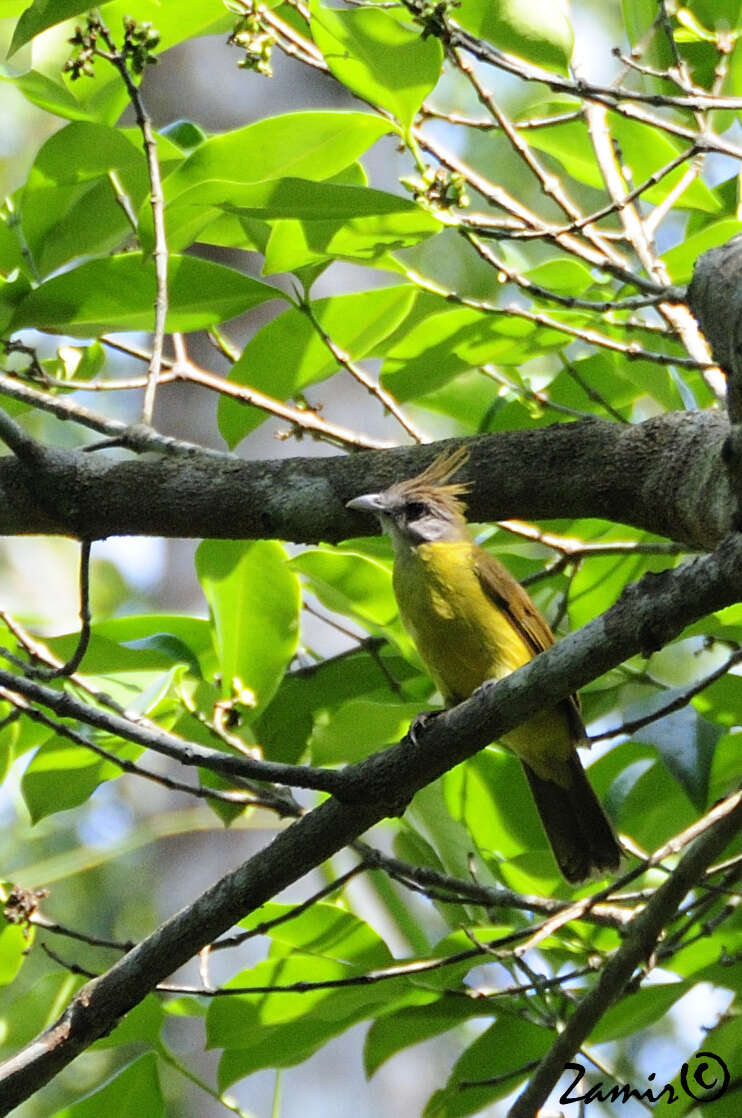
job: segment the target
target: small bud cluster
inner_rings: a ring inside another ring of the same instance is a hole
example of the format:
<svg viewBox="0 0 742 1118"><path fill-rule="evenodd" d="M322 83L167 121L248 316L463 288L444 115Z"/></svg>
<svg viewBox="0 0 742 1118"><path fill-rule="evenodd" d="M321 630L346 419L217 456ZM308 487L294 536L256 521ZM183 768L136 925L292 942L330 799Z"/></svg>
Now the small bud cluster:
<svg viewBox="0 0 742 1118"><path fill-rule="evenodd" d="M228 40L228 45L236 46L245 52L245 56L238 64L239 68L249 69L269 77L273 74L271 59L275 39L271 31L266 28L263 18L265 11L263 5L252 3L250 10L244 13L240 8L240 18L236 21L234 29Z"/></svg>

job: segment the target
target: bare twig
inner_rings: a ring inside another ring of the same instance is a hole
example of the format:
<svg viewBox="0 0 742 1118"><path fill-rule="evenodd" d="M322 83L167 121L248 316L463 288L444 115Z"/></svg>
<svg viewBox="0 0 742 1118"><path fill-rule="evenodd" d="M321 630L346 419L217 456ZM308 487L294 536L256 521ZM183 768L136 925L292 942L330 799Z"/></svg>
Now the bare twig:
<svg viewBox="0 0 742 1118"><path fill-rule="evenodd" d="M78 669L87 650L91 636L90 591L90 559L92 542L86 539L81 541L79 580L80 608L79 613L81 624L81 629L75 649L66 662L47 667L42 667L24 663L16 659L5 649L0 649L0 653L6 658L22 667L25 673L33 678L47 680L63 677L71 677Z"/></svg>
<svg viewBox="0 0 742 1118"><path fill-rule="evenodd" d="M269 396L249 386L237 384L213 373L196 364L189 357L186 361L163 358L162 366L167 372L161 375L161 381L182 381L195 384L259 409L287 422L299 434L308 434L331 444L352 449L385 449L397 444L381 440L375 440L361 433L324 419L315 411L309 408L299 408ZM143 361L151 359L149 353L132 344L104 334L100 340L106 345ZM124 383L124 387L137 387L145 382L138 380ZM228 350L230 359L234 360L234 355ZM117 387L114 381L109 387Z"/></svg>
<svg viewBox="0 0 742 1118"><path fill-rule="evenodd" d="M168 253L164 215L164 198L156 143L150 118L145 108L140 91L129 70L126 52L117 49L107 28L100 23L100 32L108 48L108 52L99 50L95 53L105 58L117 69L127 90L142 137L150 184L150 201L152 210L154 243L152 252L155 268L156 287L152 349L142 407L141 423L151 427L162 358L166 320L168 308Z"/></svg>
<svg viewBox="0 0 742 1118"><path fill-rule="evenodd" d="M591 736L588 740L591 744L596 741L605 740L621 735L632 735L644 727L676 711L684 708L696 696L717 680L721 678L742 661L742 649L735 651L723 664L686 689L682 693L647 715L636 719L627 720L618 726Z"/></svg>
<svg viewBox="0 0 742 1118"><path fill-rule="evenodd" d="M430 437L420 432L412 422L407 418L396 399L354 362L351 358L330 336L319 321L309 300L303 298L297 302L297 306L307 317L327 348L340 365L348 371L354 379L364 387L369 393L377 398L382 405L397 421L406 433L418 443L426 443L431 441Z"/></svg>
<svg viewBox="0 0 742 1118"><path fill-rule="evenodd" d="M742 823L742 793L738 792L715 806L706 817L664 848L680 849L695 838L677 866L641 912L633 919L626 932L623 943L602 970L595 985L578 1002L576 1009L540 1064L529 1084L509 1110L507 1118L531 1118L543 1104L564 1067L611 1005L620 997L636 968L653 952L663 928L673 918L682 899L701 878L709 866L738 832ZM661 856L657 851L652 860Z"/></svg>

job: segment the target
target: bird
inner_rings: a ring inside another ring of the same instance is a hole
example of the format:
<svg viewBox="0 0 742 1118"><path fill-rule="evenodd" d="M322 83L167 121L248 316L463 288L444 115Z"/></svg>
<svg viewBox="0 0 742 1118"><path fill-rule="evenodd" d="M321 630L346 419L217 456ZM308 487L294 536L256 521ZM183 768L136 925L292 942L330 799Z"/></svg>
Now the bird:
<svg viewBox="0 0 742 1118"><path fill-rule="evenodd" d="M468 448L462 446L439 455L420 475L396 482L382 492L359 495L346 504L352 510L377 514L383 531L390 536L394 551L393 586L401 620L448 708L466 699L487 680L503 678L532 659L555 641L550 627L525 590L500 561L471 539L465 515L469 483L450 480L469 459ZM519 757L555 861L567 882L573 884L617 870L622 854L612 827L586 775L575 747L586 739L577 696L573 695L551 708L540 711L502 738L501 743Z"/></svg>

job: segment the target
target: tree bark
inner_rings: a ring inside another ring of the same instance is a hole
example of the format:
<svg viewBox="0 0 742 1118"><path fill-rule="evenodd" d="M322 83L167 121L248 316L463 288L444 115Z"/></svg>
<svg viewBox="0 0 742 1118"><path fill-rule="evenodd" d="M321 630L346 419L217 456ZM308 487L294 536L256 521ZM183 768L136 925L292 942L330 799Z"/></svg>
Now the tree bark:
<svg viewBox="0 0 742 1118"><path fill-rule="evenodd" d="M377 531L369 519L346 511L344 502L360 493L381 489L399 478L416 474L440 451L441 443L340 457L250 461L194 454L113 461L103 453L41 448L34 461L22 461L10 455L0 459L0 535L59 534L95 539L113 535L214 538L281 538L303 543L328 542ZM469 438L472 458L461 474L473 483L468 508L471 520L587 518L595 517L620 522L671 538L696 550L712 550L739 522L738 454L728 452L734 441L726 416L717 411L672 413L633 425L591 420Z"/></svg>

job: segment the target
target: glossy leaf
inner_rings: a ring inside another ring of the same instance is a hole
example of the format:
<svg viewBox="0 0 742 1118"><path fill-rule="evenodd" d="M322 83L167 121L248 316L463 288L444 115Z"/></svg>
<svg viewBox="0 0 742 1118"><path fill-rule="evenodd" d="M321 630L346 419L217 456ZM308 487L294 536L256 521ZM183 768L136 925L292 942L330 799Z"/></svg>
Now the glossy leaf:
<svg viewBox="0 0 742 1118"><path fill-rule="evenodd" d="M286 668L297 648L299 632L300 589L298 579L288 564L285 550L277 541L218 541L206 540L199 547L196 557L197 573L210 607L220 668L222 694L226 699L242 692L242 704L247 710L257 712L265 707L275 692Z"/></svg>
<svg viewBox="0 0 742 1118"><path fill-rule="evenodd" d="M334 611L349 614L361 620L377 625L386 625L397 615L397 607L392 588L390 571L387 567L364 556L352 552L318 548L306 550L291 561L292 568L306 577L310 587L324 605Z"/></svg>
<svg viewBox="0 0 742 1118"><path fill-rule="evenodd" d="M638 186L668 164L689 145L639 122L610 114L609 118L611 133L620 149L631 183ZM527 132L528 142L537 149L553 155L573 178L597 189L603 189L602 176L594 155L587 131L582 123L573 121ZM720 203L708 186L700 179L695 179L686 188L675 204L682 209L698 209L711 214L720 210ZM662 203L686 172L688 164L683 164L644 191L642 198L656 205Z"/></svg>
<svg viewBox="0 0 742 1118"><path fill-rule="evenodd" d="M667 715L645 727L636 735L639 739L656 747L669 771L680 783L698 811L702 813L706 809L710 772L716 744L723 733L723 729L700 717L692 707L685 707ZM666 693L663 697L667 703L672 699L672 693Z"/></svg>
<svg viewBox="0 0 742 1118"><path fill-rule="evenodd" d="M208 1044L225 1048L219 1071L219 1082L222 1089L260 1067L289 1067L305 1059L330 1039L373 1013L377 1007L386 1007L398 999L418 1000L418 993L406 978L394 978L389 981L367 984L305 989L301 992L284 991L243 994L213 1000L207 1018ZM290 955L267 960L235 976L226 986L253 987L287 986L297 983L327 983L362 972L356 967L296 950Z"/></svg>
<svg viewBox="0 0 742 1118"><path fill-rule="evenodd" d="M151 22L160 35L159 51L193 35L222 32L230 27L232 20L228 14L215 10L210 0L194 0L185 7L176 0L136 0L135 5L117 0L100 6L101 16L116 37L120 32L123 18L133 15L139 22ZM82 15L90 10L90 4L80 0L34 0L21 17L15 29L9 53L12 54L42 31L72 17Z"/></svg>
<svg viewBox="0 0 742 1118"><path fill-rule="evenodd" d="M157 1055L149 1051L118 1072L102 1087L78 1102L57 1111L52 1118L99 1118L103 1113L120 1114L135 1114L140 1118L161 1118L165 1113L165 1104L159 1081Z"/></svg>
<svg viewBox="0 0 742 1118"><path fill-rule="evenodd" d="M154 263L137 252L86 262L41 284L26 295L15 309L9 328L14 331L27 327L81 337L90 337L106 331L115 332L153 329L155 286ZM168 267L169 310L166 327L168 331L188 331L206 328L233 317L256 305L278 297L275 289L225 266L193 257L170 256Z"/></svg>
<svg viewBox="0 0 742 1118"><path fill-rule="evenodd" d="M240 922L240 927L246 930L276 921L267 933L274 944L284 951L299 949L314 955L347 963L353 963L369 968L388 966L394 961L388 947L368 923L336 904L318 903L296 915L294 905L271 902L262 906ZM294 914L290 920L280 920L290 914Z"/></svg>
<svg viewBox="0 0 742 1118"><path fill-rule="evenodd" d="M25 927L21 924L13 924L6 921L0 930L0 987L5 986L13 982L27 957L35 936L33 927Z"/></svg>
<svg viewBox="0 0 742 1118"><path fill-rule="evenodd" d="M89 6L85 0L34 0L23 13L16 26L8 53L10 55L41 32L58 23L87 11Z"/></svg>
<svg viewBox="0 0 742 1118"><path fill-rule="evenodd" d="M599 1044L634 1035L662 1018L678 999L688 991L690 984L683 982L672 982L644 986L608 1009L590 1036L591 1043Z"/></svg>
<svg viewBox="0 0 742 1118"><path fill-rule="evenodd" d="M440 74L443 54L440 44L434 36L424 38L420 27L407 20L403 22L392 13L371 7L352 10L339 10L324 6L317 0L310 2L312 35L332 74L351 91L373 104L392 113L405 128L409 128L424 99L433 88Z"/></svg>
<svg viewBox="0 0 742 1118"><path fill-rule="evenodd" d="M367 1076L371 1077L380 1066L399 1051L455 1028L474 1017L490 1015L480 1007L467 1003L467 999L451 999L444 996L429 1003L407 1007L379 1017L373 1022L367 1033L364 1048L364 1064Z"/></svg>
<svg viewBox="0 0 742 1118"><path fill-rule="evenodd" d="M36 823L46 816L76 807L85 802L102 782L120 777L122 769L112 761L100 758L95 753L58 736L41 746L24 772L21 783L21 790L32 821ZM109 739L100 741L107 749L123 759L132 760L140 755L144 749L130 743L121 745Z"/></svg>
<svg viewBox="0 0 742 1118"><path fill-rule="evenodd" d="M316 719L309 743L313 765L327 765L356 761L364 758L377 749L396 743L406 734L413 718L424 709L425 703L408 704L360 699L354 699L343 705L332 714L322 712Z"/></svg>
<svg viewBox="0 0 742 1118"><path fill-rule="evenodd" d="M212 137L200 145L179 169L165 182L165 195L168 202L195 185L213 180L235 183L255 183L290 177L314 180L328 179L352 163L392 127L389 123L373 115L357 112L300 112L265 119L237 130Z"/></svg>
<svg viewBox="0 0 742 1118"><path fill-rule="evenodd" d="M423 1112L424 1118L431 1118L438 1114L445 1114L447 1118L457 1118L478 1113L490 1103L511 1093L526 1078L528 1065L542 1056L553 1042L553 1032L518 1016L504 1015L472 1042L456 1062L445 1087L435 1093L429 1100ZM478 1087L473 1085L478 1081L495 1079L503 1077L496 1085ZM465 1090L459 1085L463 1082L468 1083ZM517 1060L513 1061L512 1054L517 1052Z"/></svg>
<svg viewBox="0 0 742 1118"><path fill-rule="evenodd" d="M310 385L331 375L338 369L338 362L308 317L293 307L255 333L231 371L230 380L237 384L246 384L279 399L290 398ZM409 286L400 286L319 300L313 304L313 311L322 329L354 360L361 359L397 326L412 305L414 293ZM245 406L225 396L220 401L218 409L219 428L228 445L233 447L266 418L265 412Z"/></svg>
<svg viewBox="0 0 742 1118"><path fill-rule="evenodd" d="M459 373L488 362L504 365L516 365L526 361L537 345L552 344L558 348L567 344L567 336L540 330L531 322L521 318L483 312L468 308L458 308L431 315L388 349L382 369L382 384L401 402L429 393L444 385Z"/></svg>
<svg viewBox="0 0 742 1118"><path fill-rule="evenodd" d="M212 214L222 211L235 216L280 224L282 236L280 255L276 240L276 226L269 244L265 271L290 270L316 258L335 255L358 255L371 259L382 248L405 247L440 231L441 222L410 199L365 187L292 178L278 178L259 183L235 183L209 180L183 192L167 209L168 244L178 250L197 236L213 221ZM292 253L290 241L292 235L296 242Z"/></svg>
<svg viewBox="0 0 742 1118"><path fill-rule="evenodd" d="M26 242L40 274L45 276L66 261L79 256L105 252L118 246L130 231L130 226L116 198L109 176L114 173L133 205L137 206L148 191L148 176L142 151L120 131L97 123L81 122L71 124L55 133L40 149L21 195L20 205L21 225Z"/></svg>
<svg viewBox="0 0 742 1118"><path fill-rule="evenodd" d="M561 6L546 0L498 0L497 4L488 0L463 0L455 18L463 26L501 49L524 58L543 67L566 73L573 48L572 30Z"/></svg>

